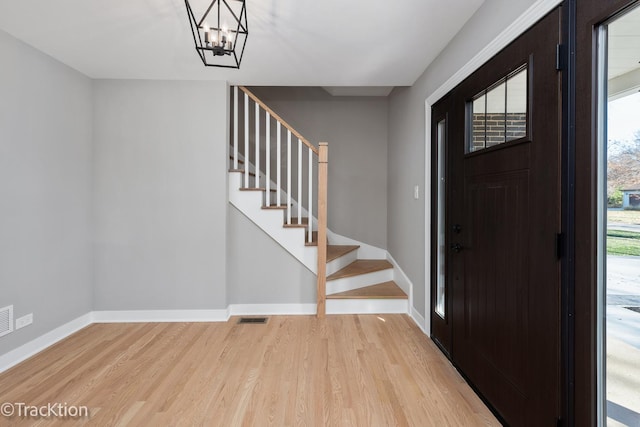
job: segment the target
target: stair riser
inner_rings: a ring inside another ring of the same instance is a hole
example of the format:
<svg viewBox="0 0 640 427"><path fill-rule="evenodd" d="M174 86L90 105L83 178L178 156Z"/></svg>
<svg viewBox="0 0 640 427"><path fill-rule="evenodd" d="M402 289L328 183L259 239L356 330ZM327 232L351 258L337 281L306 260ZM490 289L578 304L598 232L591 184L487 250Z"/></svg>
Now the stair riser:
<svg viewBox="0 0 640 427"><path fill-rule="evenodd" d="M356 249L328 263L326 269L328 276L340 270L353 262L357 260L358 254L358 250Z"/></svg>
<svg viewBox="0 0 640 427"><path fill-rule="evenodd" d="M395 299L369 299L347 300L326 300L326 314L404 314L408 313L409 307L408 300L404 299L399 300Z"/></svg>
<svg viewBox="0 0 640 427"><path fill-rule="evenodd" d="M327 295L335 293L347 291L393 280L393 269L383 270L344 278L328 281L326 283L326 293Z"/></svg>

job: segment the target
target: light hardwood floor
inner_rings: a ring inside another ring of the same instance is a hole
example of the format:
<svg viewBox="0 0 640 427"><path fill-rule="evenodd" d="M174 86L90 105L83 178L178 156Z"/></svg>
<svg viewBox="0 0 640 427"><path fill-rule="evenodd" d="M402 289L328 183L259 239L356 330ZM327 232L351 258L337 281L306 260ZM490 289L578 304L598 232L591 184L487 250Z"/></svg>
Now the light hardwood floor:
<svg viewBox="0 0 640 427"><path fill-rule="evenodd" d="M237 317L226 323L171 323L93 324L43 352L0 375L0 402L24 402L29 405L56 403L89 407L90 417L83 419L56 420L0 418L0 425L193 426L429 426L454 426L501 425L429 340L406 315L343 315L320 319L310 316L271 316L266 324L237 324Z"/></svg>

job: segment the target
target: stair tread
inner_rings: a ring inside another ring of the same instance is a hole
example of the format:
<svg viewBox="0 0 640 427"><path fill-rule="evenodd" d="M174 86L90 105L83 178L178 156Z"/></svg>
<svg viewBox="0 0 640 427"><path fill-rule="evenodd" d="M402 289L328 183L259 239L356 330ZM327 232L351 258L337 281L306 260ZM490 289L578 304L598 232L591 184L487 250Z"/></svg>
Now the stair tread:
<svg viewBox="0 0 640 427"><path fill-rule="evenodd" d="M327 277L327 281L333 280L365 274L388 269L393 268L393 266L388 260L357 260L344 268Z"/></svg>
<svg viewBox="0 0 640 427"><path fill-rule="evenodd" d="M355 245L327 245L327 263L334 260L353 251L358 249L361 246Z"/></svg>
<svg viewBox="0 0 640 427"><path fill-rule="evenodd" d="M262 206L262 209L269 210L286 210L287 208L287 207L282 205L280 206L271 205L269 206Z"/></svg>
<svg viewBox="0 0 640 427"><path fill-rule="evenodd" d="M347 291L334 294L327 295L327 299L407 299L408 297L400 287L393 281L389 281L365 287Z"/></svg>
<svg viewBox="0 0 640 427"><path fill-rule="evenodd" d="M241 190L239 191L266 191L266 188L264 187L244 187L239 189ZM270 189L270 192L276 192L276 190L274 189Z"/></svg>
<svg viewBox="0 0 640 427"><path fill-rule="evenodd" d="M244 174L245 172L245 170L241 169L229 169L229 172L238 172ZM249 175L255 177L255 173L251 172L249 172Z"/></svg>
<svg viewBox="0 0 640 427"><path fill-rule="evenodd" d="M244 164L244 161L242 159L238 159L238 163L240 164ZM229 157L230 160L234 160L234 158L231 154Z"/></svg>
<svg viewBox="0 0 640 427"><path fill-rule="evenodd" d="M301 218L301 222L299 224L298 222L298 218L296 217L292 217L291 220L291 224L287 224L286 220L285 218L285 223L282 225L287 228L294 227L305 227L305 229L308 225L308 218L306 217Z"/></svg>

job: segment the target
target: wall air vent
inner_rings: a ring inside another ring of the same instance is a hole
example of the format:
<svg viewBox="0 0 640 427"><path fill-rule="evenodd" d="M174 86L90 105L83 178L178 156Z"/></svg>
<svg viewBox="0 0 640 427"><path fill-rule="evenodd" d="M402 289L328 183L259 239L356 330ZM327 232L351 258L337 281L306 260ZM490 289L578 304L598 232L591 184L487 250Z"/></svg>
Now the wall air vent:
<svg viewBox="0 0 640 427"><path fill-rule="evenodd" d="M13 306L11 305L6 307L0 308L0 337L1 337L10 333L13 331Z"/></svg>

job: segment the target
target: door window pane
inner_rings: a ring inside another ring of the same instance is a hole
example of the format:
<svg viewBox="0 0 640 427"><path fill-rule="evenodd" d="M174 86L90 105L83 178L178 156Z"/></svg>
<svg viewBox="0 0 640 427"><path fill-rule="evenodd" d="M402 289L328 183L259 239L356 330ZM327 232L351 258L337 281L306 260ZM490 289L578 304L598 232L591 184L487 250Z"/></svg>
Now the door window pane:
<svg viewBox="0 0 640 427"><path fill-rule="evenodd" d="M524 137L526 136L527 114L527 69L525 68L507 80L507 105L506 128L506 141L509 141Z"/></svg>
<svg viewBox="0 0 640 427"><path fill-rule="evenodd" d="M468 150L472 152L485 148L486 124L485 125L486 96L483 94L472 102L471 119L472 126L471 131L471 145Z"/></svg>
<svg viewBox="0 0 640 427"><path fill-rule="evenodd" d="M528 113L528 103L527 66L525 65L518 70L501 79L478 94L467 105L467 111L466 152L469 153L499 145L511 141L526 137L527 133Z"/></svg>
<svg viewBox="0 0 640 427"><path fill-rule="evenodd" d="M486 147L491 147L505 142L505 135L506 85L504 82L490 90L487 94L486 132Z"/></svg>

